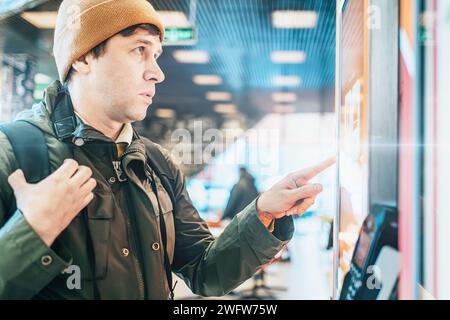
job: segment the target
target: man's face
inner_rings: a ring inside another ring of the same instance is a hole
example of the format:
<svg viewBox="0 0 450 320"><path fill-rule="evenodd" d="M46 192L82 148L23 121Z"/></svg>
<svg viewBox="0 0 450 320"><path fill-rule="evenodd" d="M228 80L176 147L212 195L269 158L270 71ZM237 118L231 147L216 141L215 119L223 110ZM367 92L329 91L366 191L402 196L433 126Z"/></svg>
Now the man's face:
<svg viewBox="0 0 450 320"><path fill-rule="evenodd" d="M88 88L96 98L107 117L113 121L124 123L139 121L143 120L155 94L155 84L164 81L164 75L157 63L157 58L162 54L162 47L159 36L151 35L148 31L138 28L133 35L127 37L117 34L108 41L103 54L98 58L90 58L90 70L87 76Z"/></svg>

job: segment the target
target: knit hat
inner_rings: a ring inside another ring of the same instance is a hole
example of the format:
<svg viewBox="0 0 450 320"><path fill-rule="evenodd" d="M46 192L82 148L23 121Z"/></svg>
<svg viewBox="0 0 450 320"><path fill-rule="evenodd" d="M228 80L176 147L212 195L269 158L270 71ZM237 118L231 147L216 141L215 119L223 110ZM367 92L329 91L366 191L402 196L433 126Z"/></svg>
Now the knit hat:
<svg viewBox="0 0 450 320"><path fill-rule="evenodd" d="M78 59L104 41L125 29L134 25L141 24L150 24L154 25L159 29L161 36L161 42L164 38L164 27L158 14L149 2L145 0L64 0L59 9L56 23L53 50L60 80L64 82L70 69L72 64Z"/></svg>

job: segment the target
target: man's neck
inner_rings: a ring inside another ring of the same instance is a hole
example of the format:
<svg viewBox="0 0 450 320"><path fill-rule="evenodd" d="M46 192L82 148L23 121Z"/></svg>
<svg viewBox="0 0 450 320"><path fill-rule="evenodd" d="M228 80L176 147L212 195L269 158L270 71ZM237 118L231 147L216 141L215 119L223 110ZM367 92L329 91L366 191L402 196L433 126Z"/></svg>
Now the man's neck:
<svg viewBox="0 0 450 320"><path fill-rule="evenodd" d="M80 117L82 121L99 131L114 141L115 141L120 134L124 124L118 122L112 121L102 112L98 112L95 108L93 103L87 99L85 95L80 95L75 88L69 87L69 91L71 96L72 103L75 111Z"/></svg>
<svg viewBox="0 0 450 320"><path fill-rule="evenodd" d="M110 123L104 126L105 122L98 118L98 115L93 116L81 111L74 106L74 110L84 123L94 128L102 133L107 137L115 141L118 137L123 128L123 124L117 123Z"/></svg>

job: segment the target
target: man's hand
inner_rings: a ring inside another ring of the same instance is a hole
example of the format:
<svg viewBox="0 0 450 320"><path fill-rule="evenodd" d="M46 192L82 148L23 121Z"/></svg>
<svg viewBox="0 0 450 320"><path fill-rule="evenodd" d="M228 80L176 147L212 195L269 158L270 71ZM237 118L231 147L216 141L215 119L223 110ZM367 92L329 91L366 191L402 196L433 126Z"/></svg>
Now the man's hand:
<svg viewBox="0 0 450 320"><path fill-rule="evenodd" d="M25 218L31 226L47 245L50 246L61 232L67 227L80 211L88 205L92 200L94 196L92 192L96 185L96 181L91 178L93 172L87 167L78 165L76 161L69 159L64 161L63 165L47 178L36 184L28 184L25 179L23 172L19 169L9 176L8 181L12 188L17 202L17 208L21 210Z"/></svg>
<svg viewBox="0 0 450 320"><path fill-rule="evenodd" d="M257 209L261 220L266 226L271 223L270 218L275 219L279 219L285 216L296 215L301 215L309 209L314 203L317 196L323 189L322 185L318 184L309 184L308 182L317 175L335 163L335 158L331 158L318 165L290 174L267 191L261 194L257 202Z"/></svg>

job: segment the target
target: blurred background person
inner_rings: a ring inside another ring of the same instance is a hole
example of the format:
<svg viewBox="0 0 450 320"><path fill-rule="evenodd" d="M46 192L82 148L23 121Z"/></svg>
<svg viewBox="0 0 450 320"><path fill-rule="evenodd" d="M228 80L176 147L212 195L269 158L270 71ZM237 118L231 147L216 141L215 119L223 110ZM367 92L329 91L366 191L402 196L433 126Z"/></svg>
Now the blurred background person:
<svg viewBox="0 0 450 320"><path fill-rule="evenodd" d="M251 203L257 196L258 198L259 193L255 184L255 178L249 173L245 167L239 167L239 178L238 182L234 185L230 192L230 196L221 220L232 220L237 213L238 213Z"/></svg>

